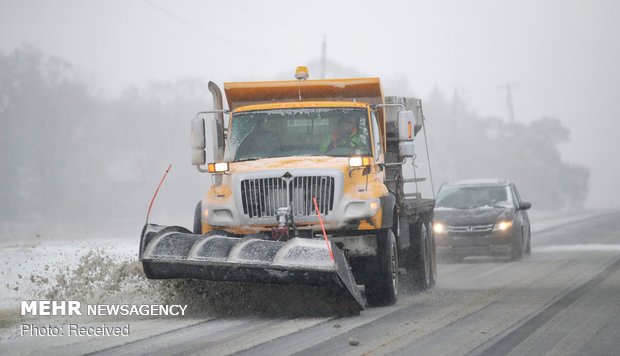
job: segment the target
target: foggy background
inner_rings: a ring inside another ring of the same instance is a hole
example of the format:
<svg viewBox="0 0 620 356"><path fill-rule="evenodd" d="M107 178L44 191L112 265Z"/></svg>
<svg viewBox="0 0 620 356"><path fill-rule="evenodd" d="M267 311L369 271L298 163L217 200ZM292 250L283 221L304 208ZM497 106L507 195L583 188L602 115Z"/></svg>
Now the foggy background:
<svg viewBox="0 0 620 356"><path fill-rule="evenodd" d="M0 238L34 238L71 234L84 237L139 234L150 199L166 167L174 165L154 205L151 222L191 226L194 208L211 181L190 165L189 125L196 112L212 106L206 82L292 79L296 65L309 65L311 77L381 76L385 95L405 95L423 98L436 190L441 182L465 178L506 177L516 182L524 199L543 211L618 207L616 182L620 181L618 158L620 58L620 3L612 1L383 1L320 1L301 3L286 1L16 1L0 0L0 227Z"/></svg>

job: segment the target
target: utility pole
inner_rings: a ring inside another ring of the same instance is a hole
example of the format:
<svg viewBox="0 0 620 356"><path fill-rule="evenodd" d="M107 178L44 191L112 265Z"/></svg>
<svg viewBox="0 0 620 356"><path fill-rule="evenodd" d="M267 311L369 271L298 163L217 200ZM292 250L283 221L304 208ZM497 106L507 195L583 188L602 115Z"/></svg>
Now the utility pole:
<svg viewBox="0 0 620 356"><path fill-rule="evenodd" d="M458 91L457 89L454 89L453 102L452 113L452 117L455 122L457 121L458 113L458 104L459 100Z"/></svg>
<svg viewBox="0 0 620 356"><path fill-rule="evenodd" d="M455 138L458 130L457 126L461 127L460 126L459 119L459 109L460 111L459 104L459 94L457 89L455 87L454 91L452 107L452 115L451 134L451 139Z"/></svg>
<svg viewBox="0 0 620 356"><path fill-rule="evenodd" d="M326 37L324 34L323 38L321 56L321 79L323 79L325 78L326 70Z"/></svg>
<svg viewBox="0 0 620 356"><path fill-rule="evenodd" d="M518 87L518 84L512 83L508 83L499 87L502 89L506 89L507 94L506 101L506 106L508 110L509 114L510 123L514 123L515 122L515 118L513 102L512 97L512 89Z"/></svg>

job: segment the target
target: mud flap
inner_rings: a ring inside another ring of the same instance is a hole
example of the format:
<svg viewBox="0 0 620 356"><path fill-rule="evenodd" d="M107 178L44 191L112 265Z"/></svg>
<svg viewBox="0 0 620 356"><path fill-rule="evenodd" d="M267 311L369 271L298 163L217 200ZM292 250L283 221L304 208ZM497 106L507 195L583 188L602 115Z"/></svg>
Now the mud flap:
<svg viewBox="0 0 620 356"><path fill-rule="evenodd" d="M285 242L265 240L253 238L241 238L216 235L208 236L193 234L185 228L174 226L168 227L152 224L146 224L142 231L139 257L148 279L194 278L207 280L243 283L284 284L302 284L323 287L333 293L343 307L353 312L364 309L366 302L360 286L357 285L342 250L331 241L334 262L330 256L325 241L321 239L293 238Z"/></svg>

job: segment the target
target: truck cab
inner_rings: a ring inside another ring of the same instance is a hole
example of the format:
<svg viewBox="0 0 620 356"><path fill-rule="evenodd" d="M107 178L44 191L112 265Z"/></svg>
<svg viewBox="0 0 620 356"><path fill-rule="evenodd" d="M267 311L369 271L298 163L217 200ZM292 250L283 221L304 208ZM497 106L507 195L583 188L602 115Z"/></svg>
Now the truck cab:
<svg viewBox="0 0 620 356"><path fill-rule="evenodd" d="M382 200L388 200L389 193L385 185L384 160L381 136L376 117L368 104L349 102L292 102L239 107L230 115L228 137L224 158L229 170L219 172L222 176L221 184L214 185L202 201L202 234L214 229L230 231L233 235L267 231L278 225L277 209L290 206L290 217L296 230L319 233L321 229L314 204L315 199L327 231L355 232L382 228Z"/></svg>
<svg viewBox="0 0 620 356"><path fill-rule="evenodd" d="M222 158L224 170L213 172L221 177L204 197L201 204L200 233L221 230L237 235L264 233L267 238L278 225L278 209L287 207L292 236L311 236L322 233L317 211L321 214L323 225L330 237L351 256L376 255L376 243L373 231L391 227L395 201L395 196L389 192L385 183L385 125L382 108L372 108L373 104L383 104L383 98L378 78L312 81L229 83L224 84L230 111L225 149Z"/></svg>

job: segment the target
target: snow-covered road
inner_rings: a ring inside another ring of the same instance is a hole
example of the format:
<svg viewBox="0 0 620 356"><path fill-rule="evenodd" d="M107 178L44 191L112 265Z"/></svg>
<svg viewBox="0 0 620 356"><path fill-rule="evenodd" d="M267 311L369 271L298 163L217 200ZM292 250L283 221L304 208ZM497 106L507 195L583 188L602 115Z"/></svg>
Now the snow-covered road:
<svg viewBox="0 0 620 356"><path fill-rule="evenodd" d="M404 295L395 307L367 309L360 317L343 318L334 320L326 306L315 302L323 298L322 292L308 287L266 286L241 287L198 281L150 281L145 279L137 259L137 236L132 238L92 242L45 241L2 244L0 248L2 264L0 268L0 353L27 354L38 352L65 354L81 354L107 349L114 354L113 346L123 347L122 352L140 354L150 350L182 352L174 347L180 339L194 340L202 335L218 341L211 351L219 354L240 351L301 330L315 330L325 338L331 333L344 335L351 330L380 319L406 305L412 304L455 303L447 301L457 297L451 291L466 288L469 279L451 278L460 272L450 265L441 267L438 288L431 293ZM185 316L20 316L21 300L78 300L84 305L102 304L163 305L176 304L189 305ZM130 336L21 336L23 325L45 326L56 325L66 329L71 323L84 327L105 325L109 327L130 325ZM535 240L537 235L554 227L580 223L604 213L597 212L561 216L549 214L532 215L532 231ZM475 277L482 283L501 269L510 268L511 264L493 264ZM453 312L475 306L480 295L473 293L470 302L467 292L463 300ZM538 246L534 241L534 252L551 253L555 245ZM498 280L491 280L487 294L497 287ZM143 342L133 342L157 335L149 341L146 350ZM297 343L313 345L313 341L302 338ZM232 336L244 333L243 341L237 340ZM326 330L322 326L329 322L333 330ZM197 352L201 349L190 348L184 351ZM443 316L445 321L450 319L449 313ZM435 322L439 329L442 325L440 320ZM425 327L432 329L429 322Z"/></svg>

